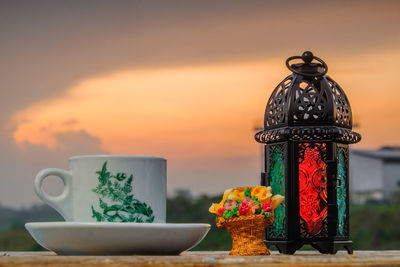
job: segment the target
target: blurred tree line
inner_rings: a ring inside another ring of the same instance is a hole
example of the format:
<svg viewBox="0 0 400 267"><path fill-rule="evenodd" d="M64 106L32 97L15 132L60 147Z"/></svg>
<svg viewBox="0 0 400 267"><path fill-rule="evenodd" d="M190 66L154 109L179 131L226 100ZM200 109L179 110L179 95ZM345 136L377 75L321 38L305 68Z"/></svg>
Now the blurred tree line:
<svg viewBox="0 0 400 267"><path fill-rule="evenodd" d="M400 192L393 197L392 201L381 203L367 203L363 205L352 205L350 208L350 223L351 239L356 250L383 250L400 249ZM208 223L212 225L211 230L205 238L194 250L230 250L231 246L231 240L227 231L219 230L215 225L215 216L209 213L208 209L211 203L219 202L222 198L222 196L211 197L207 196L192 197L189 191L185 190L178 190L174 197L169 198L167 204L167 222L172 223ZM0 206L0 251L42 250L42 248L31 238L29 234L24 228L25 222L40 221L62 221L62 218L51 208L45 205L35 205L28 209L15 210Z"/></svg>

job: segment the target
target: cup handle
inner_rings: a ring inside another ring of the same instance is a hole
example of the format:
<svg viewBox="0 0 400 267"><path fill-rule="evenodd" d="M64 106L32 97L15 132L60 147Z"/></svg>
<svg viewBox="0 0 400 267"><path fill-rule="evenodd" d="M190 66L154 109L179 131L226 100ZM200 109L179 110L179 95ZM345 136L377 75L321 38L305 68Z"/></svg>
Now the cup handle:
<svg viewBox="0 0 400 267"><path fill-rule="evenodd" d="M34 185L35 191L38 197L43 201L49 205L62 215L66 221L72 221L72 199L71 195L72 179L72 175L70 171L54 168L49 168L40 171L37 175L35 179ZM58 196L51 196L45 193L42 188L43 180L50 175L54 175L60 177L64 184L64 189L62 193Z"/></svg>

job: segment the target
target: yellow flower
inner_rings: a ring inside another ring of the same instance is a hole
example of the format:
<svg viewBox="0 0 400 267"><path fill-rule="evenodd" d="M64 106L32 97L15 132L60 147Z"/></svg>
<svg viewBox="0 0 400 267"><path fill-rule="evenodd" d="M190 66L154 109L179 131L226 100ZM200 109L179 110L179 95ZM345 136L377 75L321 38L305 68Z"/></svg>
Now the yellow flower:
<svg viewBox="0 0 400 267"><path fill-rule="evenodd" d="M263 193L264 192L266 192L266 187L264 186L254 186L256 187L251 187L251 196L256 197L257 197Z"/></svg>
<svg viewBox="0 0 400 267"><path fill-rule="evenodd" d="M222 202L225 202L227 199L230 192L234 190L232 189L226 189L224 192Z"/></svg>
<svg viewBox="0 0 400 267"><path fill-rule="evenodd" d="M271 197L272 195L271 190L272 192L271 187L259 186L257 186L252 188L251 193L252 196L257 198L260 202L261 203L270 202Z"/></svg>
<svg viewBox="0 0 400 267"><path fill-rule="evenodd" d="M274 195L271 199L271 205L273 211L283 200L284 198L282 195L276 194L278 195Z"/></svg>
<svg viewBox="0 0 400 267"><path fill-rule="evenodd" d="M230 192L227 197L227 200L237 201L240 200L238 201L243 201L244 199L244 188L242 191L242 188L236 188L238 189L234 189L231 191Z"/></svg>
<svg viewBox="0 0 400 267"><path fill-rule="evenodd" d="M217 204L218 203L213 203L209 209L209 212L212 213L219 215L218 214L218 210L223 207L224 203L223 205L223 201L221 202Z"/></svg>

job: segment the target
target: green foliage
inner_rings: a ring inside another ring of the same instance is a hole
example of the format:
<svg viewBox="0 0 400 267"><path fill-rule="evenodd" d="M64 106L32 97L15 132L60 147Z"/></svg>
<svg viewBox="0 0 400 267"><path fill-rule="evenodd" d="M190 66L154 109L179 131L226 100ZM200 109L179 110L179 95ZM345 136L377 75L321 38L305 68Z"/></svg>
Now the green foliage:
<svg viewBox="0 0 400 267"><path fill-rule="evenodd" d="M239 205L236 206L236 207L232 209L233 215L239 216L239 207L238 209Z"/></svg>
<svg viewBox="0 0 400 267"><path fill-rule="evenodd" d="M388 250L399 249L400 245L400 214L398 205L390 205L386 204L382 205L375 205L368 204L364 205L355 205L350 207L350 237L354 244L354 249L365 250L379 250L384 249Z"/></svg>
<svg viewBox="0 0 400 267"><path fill-rule="evenodd" d="M64 221L64 220L59 213L49 206L44 204L40 205L36 204L28 208L24 208L16 210L11 208L4 207L0 205L0 231L6 231L16 229L24 229L25 222L52 221Z"/></svg>
<svg viewBox="0 0 400 267"><path fill-rule="evenodd" d="M0 251L39 251L44 250L40 245L35 242L28 232L24 229L11 229L13 230L5 231L0 231Z"/></svg>
<svg viewBox="0 0 400 267"><path fill-rule="evenodd" d="M98 221L121 222L153 222L154 218L152 208L136 199L135 200L132 191L133 174L128 179L126 173L118 173L114 177L107 169L107 160L103 165L101 171L97 171L99 184L92 191L103 197L99 199L99 205L103 212L96 211L93 206L91 207L92 211L92 217ZM105 200L111 201L111 205Z"/></svg>
<svg viewBox="0 0 400 267"><path fill-rule="evenodd" d="M350 238L353 242L356 250L369 250L398 249L400 246L400 211L399 213L400 198L396 197L393 202L379 205L375 204L356 205L350 206ZM207 211L212 203L217 203L221 200L222 196L209 197L204 195L193 199L187 191L180 191L176 196L168 199L167 206L167 222L172 223L208 223L212 226L208 234L205 238L194 250L231 250L231 239L227 231L218 229L215 223L215 216ZM25 222L34 221L49 221L62 220L60 216L52 209L46 205L34 206L29 209L17 210L6 208L0 206L0 251L7 251L40 250L40 246L35 243L23 226Z"/></svg>
<svg viewBox="0 0 400 267"><path fill-rule="evenodd" d="M392 204L374 205L362 205L350 207L350 240L353 241L355 249L364 250L398 249L400 246L400 216L399 207L400 203L397 202ZM179 192L175 197L168 199L167 222L198 223L208 223L212 225L211 230L205 238L194 250L231 250L231 239L227 231L218 229L215 224L215 215L208 212L208 209L211 203L218 203L222 198L222 196L211 197L205 196L201 196L195 199L185 197L183 192ZM266 213L265 216L271 216L271 213ZM275 250L275 247L270 248Z"/></svg>
<svg viewBox="0 0 400 267"><path fill-rule="evenodd" d="M265 218L269 218L273 216L274 215L270 212L265 212L264 215Z"/></svg>
<svg viewBox="0 0 400 267"><path fill-rule="evenodd" d="M249 188L247 188L246 190L245 188L244 194L245 196L250 197L251 197L251 193Z"/></svg>
<svg viewBox="0 0 400 267"><path fill-rule="evenodd" d="M223 217L225 219L230 218L234 216L235 215L236 215L233 210L226 210L225 212L224 210Z"/></svg>
<svg viewBox="0 0 400 267"><path fill-rule="evenodd" d="M230 236L226 230L221 230L216 227L216 216L208 212L208 210L212 203L220 202L222 196L209 197L204 195L197 198L193 199L188 192L182 190L177 192L176 196L168 199L167 206L167 222L174 223L209 223L211 227L210 231L201 243L194 248L194 250L231 250L231 240Z"/></svg>

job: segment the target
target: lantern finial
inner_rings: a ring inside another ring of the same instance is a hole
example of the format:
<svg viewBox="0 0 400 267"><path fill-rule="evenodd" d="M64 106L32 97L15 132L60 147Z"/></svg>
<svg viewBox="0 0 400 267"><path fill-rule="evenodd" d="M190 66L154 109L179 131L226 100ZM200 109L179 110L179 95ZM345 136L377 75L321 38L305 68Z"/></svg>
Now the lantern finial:
<svg viewBox="0 0 400 267"><path fill-rule="evenodd" d="M305 51L302 55L302 57L303 61L307 64L310 64L311 62L314 58L314 57L313 53L309 51Z"/></svg>
<svg viewBox="0 0 400 267"><path fill-rule="evenodd" d="M304 76L313 77L317 77L325 75L327 72L328 68L325 62L321 59L313 55L313 53L309 51L305 51L300 58L300 56L295 56L289 57L286 61L286 65L288 69L297 74ZM297 59L302 59L304 63L299 63L289 64L290 60L291 61ZM316 63L312 63L313 60L317 61Z"/></svg>

